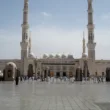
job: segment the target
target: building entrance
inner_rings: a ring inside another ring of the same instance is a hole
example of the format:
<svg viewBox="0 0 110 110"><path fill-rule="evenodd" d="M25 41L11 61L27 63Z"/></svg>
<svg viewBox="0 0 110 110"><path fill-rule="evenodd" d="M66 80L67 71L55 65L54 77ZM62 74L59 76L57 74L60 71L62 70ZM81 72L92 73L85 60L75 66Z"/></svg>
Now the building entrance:
<svg viewBox="0 0 110 110"><path fill-rule="evenodd" d="M57 72L56 75L57 78L60 77L60 72Z"/></svg>
<svg viewBox="0 0 110 110"><path fill-rule="evenodd" d="M63 71L63 77L66 77L67 76L65 71L64 73Z"/></svg>
<svg viewBox="0 0 110 110"><path fill-rule="evenodd" d="M106 71L106 81L109 82L110 82L110 68L107 68Z"/></svg>
<svg viewBox="0 0 110 110"><path fill-rule="evenodd" d="M16 78L17 70L16 64L12 62L11 62L7 63L7 64L4 71L4 76L3 76L5 81L12 81Z"/></svg>
<svg viewBox="0 0 110 110"><path fill-rule="evenodd" d="M28 66L28 78L32 77L34 73L33 72L33 66L34 65L30 64Z"/></svg>
<svg viewBox="0 0 110 110"><path fill-rule="evenodd" d="M44 78L47 78L47 70L44 70Z"/></svg>

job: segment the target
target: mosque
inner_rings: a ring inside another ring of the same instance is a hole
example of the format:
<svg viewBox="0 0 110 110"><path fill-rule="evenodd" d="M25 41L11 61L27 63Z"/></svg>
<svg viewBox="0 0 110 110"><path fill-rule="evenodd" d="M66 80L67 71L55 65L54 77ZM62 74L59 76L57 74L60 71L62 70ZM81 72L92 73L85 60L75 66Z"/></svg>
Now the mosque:
<svg viewBox="0 0 110 110"><path fill-rule="evenodd" d="M75 76L76 78L76 80L81 80L82 74L86 77L90 76L99 75L106 75L106 71L110 71L109 69L107 70L108 67L110 67L110 60L96 60L95 57L95 50L96 44L94 40L94 32L93 13L92 0L87 0L88 4L88 12L87 10L88 18L88 22L87 26L88 32L88 41L87 45L88 51L88 55L85 54L85 50L86 46L85 42L85 38L83 36L82 50L82 54L80 58L79 59L75 59L72 54L67 56L65 55L58 55L58 54L54 56L52 54L48 56L45 53L42 58L38 59L32 52L31 47L31 38L29 35L29 31L28 16L29 12L28 11L29 7L28 4L28 0L24 0L23 18L22 29L22 39L20 43L21 49L21 59L12 59L0 60L0 70L3 72L4 76L4 80L9 81L13 81L16 76L17 72L18 73L22 75L27 75L31 77L31 76L36 75L41 75L44 77L48 76L46 75L59 77L68 76L66 77ZM108 76L109 78L110 76L110 75Z"/></svg>

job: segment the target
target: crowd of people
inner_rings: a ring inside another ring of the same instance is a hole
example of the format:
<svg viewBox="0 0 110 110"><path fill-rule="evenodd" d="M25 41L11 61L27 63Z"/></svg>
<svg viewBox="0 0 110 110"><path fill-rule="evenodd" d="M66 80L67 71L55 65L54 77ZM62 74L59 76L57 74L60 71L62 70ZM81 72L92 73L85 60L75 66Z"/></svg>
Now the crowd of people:
<svg viewBox="0 0 110 110"><path fill-rule="evenodd" d="M51 75L47 76L49 75L43 75L45 76L37 74L36 76L35 74L32 76L26 75L22 75L16 74L15 80L15 84L18 85L20 81L24 81L29 80L35 81L33 80L40 82L49 82L53 83L58 82L66 82L73 83L78 81L83 82L90 82L97 83L106 82L107 80L106 81L106 76L105 75L99 76L97 74L93 76L85 77L83 76L85 75L80 75L80 78L77 77L77 75L75 76L70 75L72 76L61 76L63 77L59 76L49 76ZM4 81L1 79L3 79L3 75L0 76L0 81Z"/></svg>
<svg viewBox="0 0 110 110"><path fill-rule="evenodd" d="M35 80L41 82L53 82L51 83L60 82L67 82L72 83L77 82L76 78L74 76L70 77L65 76L63 77L54 77L56 76L51 77L47 76L48 77L43 77L42 75L40 76L34 76L30 77L26 76L20 76L19 79L21 81L31 80ZM106 81L106 77L104 76L93 76L91 77L82 77L82 82L91 82L96 83L105 82ZM18 84L19 80L18 82L18 79L14 80L17 82L16 84Z"/></svg>

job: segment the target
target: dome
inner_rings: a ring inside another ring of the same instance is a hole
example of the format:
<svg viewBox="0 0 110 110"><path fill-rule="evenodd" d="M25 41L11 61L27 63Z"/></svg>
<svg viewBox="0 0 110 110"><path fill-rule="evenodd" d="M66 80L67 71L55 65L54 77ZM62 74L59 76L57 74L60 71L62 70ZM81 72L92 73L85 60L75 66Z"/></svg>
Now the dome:
<svg viewBox="0 0 110 110"><path fill-rule="evenodd" d="M45 53L43 56L44 59L48 58L48 57Z"/></svg>
<svg viewBox="0 0 110 110"><path fill-rule="evenodd" d="M56 54L55 58L60 58L60 55Z"/></svg>
<svg viewBox="0 0 110 110"><path fill-rule="evenodd" d="M69 53L68 57L69 59L73 59L73 55L70 55Z"/></svg>
<svg viewBox="0 0 110 110"><path fill-rule="evenodd" d="M50 53L49 58L53 58L55 57L51 54Z"/></svg>
<svg viewBox="0 0 110 110"><path fill-rule="evenodd" d="M62 56L62 58L66 58L66 55L62 54L61 58Z"/></svg>
<svg viewBox="0 0 110 110"><path fill-rule="evenodd" d="M34 53L30 53L29 56L29 58L36 58L36 57Z"/></svg>
<svg viewBox="0 0 110 110"><path fill-rule="evenodd" d="M12 62L9 62L5 65L7 66L11 65L12 66L15 68L17 68L16 64Z"/></svg>

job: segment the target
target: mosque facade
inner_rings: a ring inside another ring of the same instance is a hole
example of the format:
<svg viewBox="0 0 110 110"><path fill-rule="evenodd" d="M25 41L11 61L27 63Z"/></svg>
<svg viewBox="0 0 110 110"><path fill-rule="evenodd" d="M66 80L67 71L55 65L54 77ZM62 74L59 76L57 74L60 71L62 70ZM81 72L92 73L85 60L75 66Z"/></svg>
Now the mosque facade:
<svg viewBox="0 0 110 110"><path fill-rule="evenodd" d="M80 58L76 59L72 56L74 55L69 55L67 56L63 54L64 55L60 55L56 54L54 57L52 54L48 55L44 54L42 58L38 59L32 52L31 47L31 36L29 36L29 26L28 22L29 8L28 0L24 0L23 18L22 29L22 39L20 43L21 49L21 59L7 59L9 60L1 59L0 62L0 70L3 72L5 80L13 80L16 76L17 72L18 73L22 75L27 75L30 77L34 75L42 75L43 77L50 76L62 77L65 76L69 77L71 76L75 76L77 80L80 80L81 76L82 75L86 77L90 76L99 75L105 75L108 67L110 67L110 60L96 60L95 55L95 51L96 43L94 39L95 38L94 33L93 11L93 9L92 4L93 0L87 0L88 4L88 8L87 12L88 16L88 22L87 26L88 34L88 42L86 46L84 35L83 37L82 44L83 44L82 49L82 54ZM88 50L88 54L86 55L85 49L87 45Z"/></svg>

